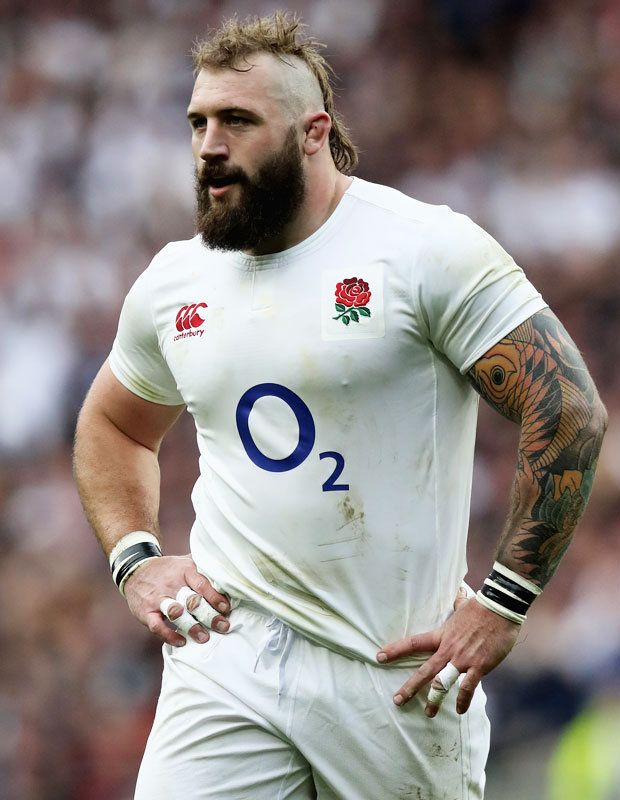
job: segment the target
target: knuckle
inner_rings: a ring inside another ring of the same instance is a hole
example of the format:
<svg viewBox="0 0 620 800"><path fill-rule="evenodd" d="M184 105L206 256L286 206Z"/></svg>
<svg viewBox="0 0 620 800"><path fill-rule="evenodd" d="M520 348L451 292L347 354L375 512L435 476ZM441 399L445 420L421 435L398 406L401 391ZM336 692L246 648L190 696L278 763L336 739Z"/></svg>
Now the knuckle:
<svg viewBox="0 0 620 800"><path fill-rule="evenodd" d="M397 658L407 654L415 647L415 636L408 637L405 638L392 643L383 648L386 653L392 658Z"/></svg>
<svg viewBox="0 0 620 800"><path fill-rule="evenodd" d="M211 589L211 583L203 576L201 576L192 581L192 588L197 592L203 595Z"/></svg>
<svg viewBox="0 0 620 800"><path fill-rule="evenodd" d="M467 671L467 675L463 682L467 684L471 684L475 687L481 680L484 674L483 670L482 670L477 667L470 667Z"/></svg>
<svg viewBox="0 0 620 800"><path fill-rule="evenodd" d="M416 677L422 679L427 680L435 677L440 668L431 662L427 662L420 667L419 667L416 673Z"/></svg>

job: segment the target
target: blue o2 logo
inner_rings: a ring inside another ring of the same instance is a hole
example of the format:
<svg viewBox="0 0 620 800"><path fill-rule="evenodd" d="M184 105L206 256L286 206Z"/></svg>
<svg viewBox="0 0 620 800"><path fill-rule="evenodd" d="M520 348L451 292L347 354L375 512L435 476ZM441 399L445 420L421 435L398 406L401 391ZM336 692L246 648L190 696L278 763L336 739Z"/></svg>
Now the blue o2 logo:
<svg viewBox="0 0 620 800"><path fill-rule="evenodd" d="M313 418L308 407L300 397L289 389L281 385L273 383L264 383L252 387L243 394L238 404L236 412L236 422L241 440L249 457L256 466L271 472L282 472L291 470L300 465L310 453L314 445L315 439L315 427ZM281 459L273 459L268 457L258 448L251 435L249 428L249 417L255 403L259 399L267 396L274 396L284 401L291 409L296 417L299 428L299 438L297 446L288 457Z"/></svg>
<svg viewBox="0 0 620 800"><path fill-rule="evenodd" d="M245 392L240 399L236 411L236 423L241 441L250 460L261 469L271 472L285 472L298 467L310 454L314 446L316 435L315 423L310 410L304 401L293 391L282 385L274 383L263 383L252 387ZM289 406L296 418L299 430L298 442L290 455L281 459L274 459L267 456L259 449L252 437L249 427L249 418L256 401L267 396L279 398ZM318 455L320 459L332 459L336 462L332 473L322 485L322 491L347 491L350 485L336 483L345 466L344 456L336 451L326 451Z"/></svg>

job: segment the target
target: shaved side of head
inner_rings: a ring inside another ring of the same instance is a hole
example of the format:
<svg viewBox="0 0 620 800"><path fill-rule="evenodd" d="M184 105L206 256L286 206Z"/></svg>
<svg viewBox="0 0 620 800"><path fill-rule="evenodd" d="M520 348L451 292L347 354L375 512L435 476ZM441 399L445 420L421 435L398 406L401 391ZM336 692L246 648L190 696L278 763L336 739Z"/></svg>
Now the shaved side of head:
<svg viewBox="0 0 620 800"><path fill-rule="evenodd" d="M283 99L288 104L292 122L307 112L325 111L330 116L329 147L335 165L342 174L350 175L358 164L358 152L343 121L335 109L332 82L333 72L321 53L322 45L305 35L300 20L294 15L279 11L267 17L252 17L242 21L233 18L226 21L206 38L196 43L193 50L194 72L230 69L241 71L250 70L260 56L271 56L281 71Z"/></svg>
<svg viewBox="0 0 620 800"><path fill-rule="evenodd" d="M294 121L307 112L311 113L325 110L322 92L316 77L305 63L299 57L290 57L285 60L278 59L280 69L287 92L287 101Z"/></svg>

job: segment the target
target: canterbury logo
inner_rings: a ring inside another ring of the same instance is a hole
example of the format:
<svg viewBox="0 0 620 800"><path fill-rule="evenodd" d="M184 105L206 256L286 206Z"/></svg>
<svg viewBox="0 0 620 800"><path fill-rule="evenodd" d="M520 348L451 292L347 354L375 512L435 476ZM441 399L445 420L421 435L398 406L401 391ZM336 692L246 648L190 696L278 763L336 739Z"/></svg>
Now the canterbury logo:
<svg viewBox="0 0 620 800"><path fill-rule="evenodd" d="M208 307L206 303L205 302L195 303L181 307L177 313L175 324L180 335L174 336L174 341L191 336L202 336L204 331L195 330L204 324L205 318L201 316L200 311Z"/></svg>
<svg viewBox="0 0 620 800"><path fill-rule="evenodd" d="M207 304L203 302L184 306L178 311L176 318L176 327L179 332L193 328L198 328L206 321L200 315L198 310L207 308Z"/></svg>

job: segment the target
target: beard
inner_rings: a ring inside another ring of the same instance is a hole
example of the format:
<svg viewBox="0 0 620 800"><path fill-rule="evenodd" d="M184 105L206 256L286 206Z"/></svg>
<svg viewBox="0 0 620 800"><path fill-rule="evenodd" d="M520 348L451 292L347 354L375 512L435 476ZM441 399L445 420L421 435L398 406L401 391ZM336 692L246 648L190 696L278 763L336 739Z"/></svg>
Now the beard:
<svg viewBox="0 0 620 800"><path fill-rule="evenodd" d="M207 247L227 251L250 251L258 249L266 242L279 236L293 219L305 196L305 179L301 154L295 130L292 126L281 149L266 158L252 177L239 168L228 169L221 162L205 163L201 173L196 172L195 184L197 201L196 218L196 229ZM208 186L213 182L218 185L235 181L237 189L231 189L220 199L211 197ZM240 194L235 203L229 195L236 191Z"/></svg>

